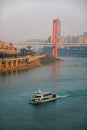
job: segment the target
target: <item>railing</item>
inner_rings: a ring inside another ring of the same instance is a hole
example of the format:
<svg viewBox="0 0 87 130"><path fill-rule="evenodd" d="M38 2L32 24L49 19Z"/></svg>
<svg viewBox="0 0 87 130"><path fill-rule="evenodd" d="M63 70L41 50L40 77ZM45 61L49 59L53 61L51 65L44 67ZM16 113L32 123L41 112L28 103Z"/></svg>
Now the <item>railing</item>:
<svg viewBox="0 0 87 130"><path fill-rule="evenodd" d="M36 46L34 47L39 46L54 46L54 43L50 43L49 41L49 43L43 42L23 42L19 43L14 43L14 46ZM69 46L67 47L72 46L87 46L87 43L82 44L80 43L58 43L58 47L62 47Z"/></svg>

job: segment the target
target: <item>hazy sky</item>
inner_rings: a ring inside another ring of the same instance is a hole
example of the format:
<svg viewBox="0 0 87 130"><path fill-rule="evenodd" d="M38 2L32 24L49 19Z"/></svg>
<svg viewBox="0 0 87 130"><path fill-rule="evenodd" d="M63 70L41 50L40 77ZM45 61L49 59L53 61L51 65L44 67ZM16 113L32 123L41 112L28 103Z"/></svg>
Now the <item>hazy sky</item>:
<svg viewBox="0 0 87 130"><path fill-rule="evenodd" d="M57 18L59 17L60 19L62 24L62 28L64 29L65 34L81 34L86 31L87 31L87 0L0 0L0 39L3 40L8 41L6 40L18 41L22 41L27 40L33 38L46 38L50 35L52 34L52 25L53 19Z"/></svg>

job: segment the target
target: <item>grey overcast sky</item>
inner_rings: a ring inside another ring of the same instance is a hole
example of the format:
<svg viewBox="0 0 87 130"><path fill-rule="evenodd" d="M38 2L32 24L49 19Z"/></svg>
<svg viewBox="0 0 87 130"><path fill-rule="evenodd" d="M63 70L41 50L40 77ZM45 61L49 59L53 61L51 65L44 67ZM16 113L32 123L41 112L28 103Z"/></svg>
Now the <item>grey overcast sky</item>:
<svg viewBox="0 0 87 130"><path fill-rule="evenodd" d="M62 23L62 27L64 30L65 34L82 34L87 31L87 0L0 0L0 39L3 40L8 41L6 40L17 41L24 41L33 38L46 38L50 35L52 34L52 25L53 19L58 18L58 16Z"/></svg>

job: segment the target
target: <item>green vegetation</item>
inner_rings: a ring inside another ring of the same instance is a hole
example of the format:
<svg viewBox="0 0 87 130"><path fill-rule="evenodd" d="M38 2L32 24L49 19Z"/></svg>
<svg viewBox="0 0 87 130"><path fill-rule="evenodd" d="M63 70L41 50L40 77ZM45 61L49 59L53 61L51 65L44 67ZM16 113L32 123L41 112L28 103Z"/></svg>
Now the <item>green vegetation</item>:
<svg viewBox="0 0 87 130"><path fill-rule="evenodd" d="M46 65L53 64L53 63L63 61L63 60L58 58L54 58L54 57L50 55L46 55L44 58L40 59L40 61L42 65Z"/></svg>

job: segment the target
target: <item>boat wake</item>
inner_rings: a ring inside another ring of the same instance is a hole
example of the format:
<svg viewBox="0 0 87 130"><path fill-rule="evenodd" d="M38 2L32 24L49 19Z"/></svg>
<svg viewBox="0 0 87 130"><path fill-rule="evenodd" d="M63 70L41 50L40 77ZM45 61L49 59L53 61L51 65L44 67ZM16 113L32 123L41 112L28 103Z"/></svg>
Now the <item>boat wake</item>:
<svg viewBox="0 0 87 130"><path fill-rule="evenodd" d="M60 98L65 98L69 96L67 95L59 96L61 95L57 96Z"/></svg>
<svg viewBox="0 0 87 130"><path fill-rule="evenodd" d="M84 91L74 91L72 92L68 92L68 97L82 97L87 96L87 92L86 94Z"/></svg>

